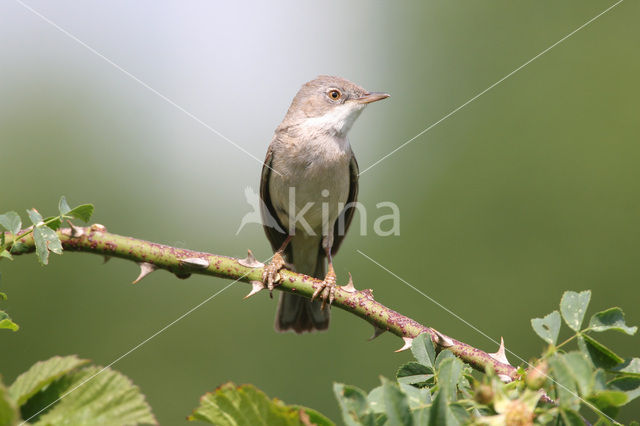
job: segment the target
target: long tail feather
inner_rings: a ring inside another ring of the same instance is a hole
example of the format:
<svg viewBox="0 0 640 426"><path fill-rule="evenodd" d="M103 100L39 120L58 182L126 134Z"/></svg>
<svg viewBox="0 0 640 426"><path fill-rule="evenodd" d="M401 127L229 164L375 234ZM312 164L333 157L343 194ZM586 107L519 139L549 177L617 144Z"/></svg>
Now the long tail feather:
<svg viewBox="0 0 640 426"><path fill-rule="evenodd" d="M276 331L281 332L292 330L297 333L311 332L329 329L330 313L328 308L321 310L321 302L317 301L313 301L290 293L282 293L280 297L276 317L275 327ZM325 257L323 252L319 246L318 256L312 276L320 279L324 279L325 273ZM305 273L303 270L298 272Z"/></svg>

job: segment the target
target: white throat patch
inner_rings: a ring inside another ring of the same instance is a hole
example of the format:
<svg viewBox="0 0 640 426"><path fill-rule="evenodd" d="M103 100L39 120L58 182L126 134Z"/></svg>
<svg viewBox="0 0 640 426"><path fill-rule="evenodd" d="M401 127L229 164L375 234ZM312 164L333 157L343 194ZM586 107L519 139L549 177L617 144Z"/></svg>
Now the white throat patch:
<svg viewBox="0 0 640 426"><path fill-rule="evenodd" d="M336 135L345 136L348 132L355 121L359 116L365 106L364 104L344 103L346 104L338 105L322 116L318 117L307 118L302 126L308 129L313 129L313 133L327 133Z"/></svg>

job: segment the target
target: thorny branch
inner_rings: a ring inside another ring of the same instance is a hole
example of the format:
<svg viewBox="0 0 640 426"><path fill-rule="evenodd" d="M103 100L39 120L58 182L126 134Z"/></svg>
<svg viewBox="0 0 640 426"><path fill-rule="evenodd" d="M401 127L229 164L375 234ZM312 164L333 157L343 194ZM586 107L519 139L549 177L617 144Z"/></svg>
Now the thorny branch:
<svg viewBox="0 0 640 426"><path fill-rule="evenodd" d="M93 253L108 257L117 257L137 262L142 270L134 282L138 282L156 269L165 269L182 279L187 278L192 274L208 275L241 281L252 285L252 289L247 297L257 293L266 287L260 282L264 265L256 260L250 251L247 258L241 259L173 247L107 232L103 225L95 224L89 227L76 227L62 228L57 231L64 250ZM371 289L356 290L351 280L348 285L337 288L333 306L350 312L367 321L374 326L373 339L386 330L402 338L404 343L398 352L409 348L413 339L422 333L429 333L438 351L448 349L458 357L475 368L481 371L491 368L505 381L513 381L518 375L516 368L510 365L506 359L503 343L497 353L490 354L447 336L433 328L425 326L375 301ZM281 270L281 282L277 289L309 298L313 295L315 289L322 284L320 280L287 270ZM32 233L16 242L10 253L17 255L36 251Z"/></svg>

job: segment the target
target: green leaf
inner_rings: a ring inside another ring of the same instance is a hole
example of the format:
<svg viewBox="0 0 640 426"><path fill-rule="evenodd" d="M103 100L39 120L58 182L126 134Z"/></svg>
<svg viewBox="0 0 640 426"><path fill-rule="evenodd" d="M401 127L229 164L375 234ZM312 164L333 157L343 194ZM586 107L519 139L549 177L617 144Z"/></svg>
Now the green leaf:
<svg viewBox="0 0 640 426"><path fill-rule="evenodd" d="M614 330L625 333L629 335L633 335L637 332L637 327L630 327L626 325L623 312L619 307L614 307L597 313L592 316L589 323L589 327L592 331L601 332L609 330Z"/></svg>
<svg viewBox="0 0 640 426"><path fill-rule="evenodd" d="M438 426L442 425L453 426L461 425L454 416L449 407L448 402L442 391L438 391L434 399L429 414L429 426Z"/></svg>
<svg viewBox="0 0 640 426"><path fill-rule="evenodd" d="M382 386L378 386L370 391L367 397L367 401L371 410L375 413L385 413L385 407L383 390Z"/></svg>
<svg viewBox="0 0 640 426"><path fill-rule="evenodd" d="M412 411L413 417L413 423L416 425L426 425L430 424L430 416L431 406L428 406L421 408Z"/></svg>
<svg viewBox="0 0 640 426"><path fill-rule="evenodd" d="M624 405L628 403L630 399L627 393L623 391L613 390L606 390L597 392L590 396L589 395L588 401L593 403L597 407L601 410L604 410L610 407L619 407Z"/></svg>
<svg viewBox="0 0 640 426"><path fill-rule="evenodd" d="M471 417L464 406L459 403L449 403L449 408L454 418L461 424L469 424Z"/></svg>
<svg viewBox="0 0 640 426"><path fill-rule="evenodd" d="M200 404L188 418L188 420L197 420L221 426L252 425L278 425L285 426L302 424L301 416L305 416L305 409L286 405L277 399L270 399L261 391L252 385L242 385L238 386L228 381L213 392L205 394L200 400ZM323 417L325 424L332 424L329 420Z"/></svg>
<svg viewBox="0 0 640 426"><path fill-rule="evenodd" d="M640 396L640 378L636 376L621 376L623 377L618 377L612 380L608 383L608 387L613 390L623 392L628 396L628 402Z"/></svg>
<svg viewBox="0 0 640 426"><path fill-rule="evenodd" d="M0 257L6 258L10 260L13 260L13 258L9 251L8 251L5 249L4 249L0 251Z"/></svg>
<svg viewBox="0 0 640 426"><path fill-rule="evenodd" d="M360 389L354 386L346 385L339 383L334 383L334 393L340 405L344 422L349 426L356 426L363 425L372 426L376 425L376 416L368 402L367 394Z"/></svg>
<svg viewBox="0 0 640 426"><path fill-rule="evenodd" d="M436 358L435 365L436 369L439 369L439 367L442 361L449 358L455 358L455 355L449 350L444 349L446 350L441 351Z"/></svg>
<svg viewBox="0 0 640 426"><path fill-rule="evenodd" d="M5 293L0 292L0 301L3 300L7 300L7 297Z"/></svg>
<svg viewBox="0 0 640 426"><path fill-rule="evenodd" d="M436 395L431 406L429 418L429 426L447 425L449 416L448 409L447 401L440 390Z"/></svg>
<svg viewBox="0 0 640 426"><path fill-rule="evenodd" d="M16 400L19 406L23 405L29 398L42 389L65 374L87 363L89 360L80 359L74 355L62 357L55 356L45 361L41 361L36 363L25 372L18 376L9 389L11 397Z"/></svg>
<svg viewBox="0 0 640 426"><path fill-rule="evenodd" d="M416 360L420 363L424 365L433 369L434 367L436 356L434 345L430 335L427 333L423 333L418 336L412 341L411 351Z"/></svg>
<svg viewBox="0 0 640 426"><path fill-rule="evenodd" d="M59 229L62 223L60 218L59 216L55 216L53 217L49 217L44 219L44 221L48 227L55 231L55 230Z"/></svg>
<svg viewBox="0 0 640 426"><path fill-rule="evenodd" d="M342 418L347 426L357 426L362 425L373 426L377 424L376 419L376 415L369 404L366 393L361 389L354 386L347 385L340 383L333 383L333 393L335 394L342 411Z"/></svg>
<svg viewBox="0 0 640 426"><path fill-rule="evenodd" d="M437 373L437 378L440 389L440 393L444 393L444 395L448 401L455 401L457 398L457 385L462 377L463 364L461 360L455 357L448 357L440 362Z"/></svg>
<svg viewBox="0 0 640 426"><path fill-rule="evenodd" d="M580 352L571 352L569 353L557 355L556 359L567 371L576 385L580 395L587 396L592 392L592 385L593 369L586 356Z"/></svg>
<svg viewBox="0 0 640 426"><path fill-rule="evenodd" d="M625 373L625 375L631 375L640 377L640 358L632 358L624 361L624 363L613 368L614 371L620 373Z"/></svg>
<svg viewBox="0 0 640 426"><path fill-rule="evenodd" d="M578 409L579 405L579 400L576 381L571 370L568 366L563 354L557 354L550 358L549 357L549 362L554 380L554 385L556 389L556 400L562 408Z"/></svg>
<svg viewBox="0 0 640 426"><path fill-rule="evenodd" d="M640 395L640 378L632 376L624 376L622 377L616 378L608 383L609 387L613 390L625 393L628 399L625 403L627 403L639 397Z"/></svg>
<svg viewBox="0 0 640 426"><path fill-rule="evenodd" d="M399 383L412 384L426 383L430 379L433 377L433 371L428 367L423 364L415 362L410 362L401 366L396 373L396 377Z"/></svg>
<svg viewBox="0 0 640 426"><path fill-rule="evenodd" d="M120 425L157 424L149 406L137 387L124 375L108 368L104 369L97 366L91 366L65 374L28 400L21 410L25 419L34 416L30 421L35 422L34 426L56 425L60 424L73 425ZM37 413L45 406L54 403L50 409L41 413Z"/></svg>
<svg viewBox="0 0 640 426"><path fill-rule="evenodd" d="M561 300L560 309L562 316L569 327L575 331L580 331L581 326L590 300L591 294L590 290L586 290L579 293L571 291L566 291L563 295Z"/></svg>
<svg viewBox="0 0 640 426"><path fill-rule="evenodd" d="M1 215L0 216L0 225L8 231L14 235L15 235L20 231L22 224L20 216L14 211L10 211L6 213Z"/></svg>
<svg viewBox="0 0 640 426"><path fill-rule="evenodd" d="M71 210L66 200L65 196L61 196L58 207L60 215L63 216L67 215Z"/></svg>
<svg viewBox="0 0 640 426"><path fill-rule="evenodd" d="M603 369L599 368L595 370L593 377L593 387L594 391L595 391L607 390L607 375Z"/></svg>
<svg viewBox="0 0 640 426"><path fill-rule="evenodd" d="M19 327L17 324L12 321L7 313L1 310L0 311L0 329L8 329L14 331L18 331Z"/></svg>
<svg viewBox="0 0 640 426"><path fill-rule="evenodd" d="M36 233L34 228L33 238L34 236L34 244L36 249L36 253L41 264L44 265L48 264L49 251L47 245L47 243L43 236L41 232Z"/></svg>
<svg viewBox="0 0 640 426"><path fill-rule="evenodd" d="M28 215L30 219L30 220L34 226L42 222L43 218L38 211L34 208L27 210Z"/></svg>
<svg viewBox="0 0 640 426"><path fill-rule="evenodd" d="M610 369L624 362L624 359L617 355L610 349L587 334L584 334L578 337L578 347L585 355L589 356L594 365L606 369Z"/></svg>
<svg viewBox="0 0 640 426"><path fill-rule="evenodd" d="M18 408L14 400L10 396L7 389L0 380L0 425L4 425L11 426L17 425L20 418L18 412Z"/></svg>
<svg viewBox="0 0 640 426"><path fill-rule="evenodd" d="M94 211L94 206L91 204L84 204L74 208L68 212L67 212L66 216L70 216L74 218L79 219L85 222L89 221Z"/></svg>
<svg viewBox="0 0 640 426"><path fill-rule="evenodd" d="M388 380L383 380L383 395L388 424L406 425L411 426L413 423L413 417L410 411L407 396L400 389L398 385Z"/></svg>
<svg viewBox="0 0 640 426"><path fill-rule="evenodd" d="M603 417L600 417L597 422L592 425L595 426L613 426L613 423L607 419ZM628 426L632 426L631 424Z"/></svg>
<svg viewBox="0 0 640 426"><path fill-rule="evenodd" d="M549 344L556 345L559 333L561 322L559 311L554 311L543 318L535 318L531 320L532 327L539 336Z"/></svg>
<svg viewBox="0 0 640 426"><path fill-rule="evenodd" d="M33 233L34 237L34 241L36 248L36 252L41 264L45 265L48 264L49 251L58 254L62 254L62 246L59 238L55 231L48 227L43 225L34 227Z"/></svg>
<svg viewBox="0 0 640 426"><path fill-rule="evenodd" d="M423 408L428 406L431 402L431 394L429 388L419 388L412 386L408 384L404 384L400 383L399 386L402 391L406 394L410 409L414 410Z"/></svg>
<svg viewBox="0 0 640 426"><path fill-rule="evenodd" d="M563 424L569 426L584 426L585 424L578 412L570 409L561 409L560 416L563 421Z"/></svg>
<svg viewBox="0 0 640 426"><path fill-rule="evenodd" d="M26 253L31 249L27 245L19 241L16 241L12 246L10 250L12 254L22 254Z"/></svg>
<svg viewBox="0 0 640 426"><path fill-rule="evenodd" d="M462 394L463 397L467 399L473 399L472 390L471 386L470 379L473 380L472 371L474 370L467 364L463 364L463 369L462 376L458 383L458 389Z"/></svg>

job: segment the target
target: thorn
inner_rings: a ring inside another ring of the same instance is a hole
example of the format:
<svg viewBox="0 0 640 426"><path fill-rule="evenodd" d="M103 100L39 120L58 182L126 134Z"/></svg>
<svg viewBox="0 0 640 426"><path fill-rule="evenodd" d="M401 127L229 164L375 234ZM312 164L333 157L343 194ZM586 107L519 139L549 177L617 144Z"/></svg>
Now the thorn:
<svg viewBox="0 0 640 426"><path fill-rule="evenodd" d="M371 300L374 300L373 294L373 290L371 289L364 289L360 291L365 297Z"/></svg>
<svg viewBox="0 0 640 426"><path fill-rule="evenodd" d="M103 264L107 263L110 259L111 261L111 256L109 256L105 255L104 257L103 255Z"/></svg>
<svg viewBox="0 0 640 426"><path fill-rule="evenodd" d="M500 374L498 376L500 380L504 383L509 383L513 381L513 380L510 376L506 375Z"/></svg>
<svg viewBox="0 0 640 426"><path fill-rule="evenodd" d="M404 345L399 349L393 352L400 352L406 350L410 348L412 344L413 338L405 337L403 337Z"/></svg>
<svg viewBox="0 0 640 426"><path fill-rule="evenodd" d="M445 348L453 346L454 344L453 340L447 336L443 334L432 328L433 332L436 334L437 338L437 344Z"/></svg>
<svg viewBox="0 0 640 426"><path fill-rule="evenodd" d="M69 221L67 219L67 222L71 230L70 236L73 238L81 237L84 233L84 230L80 227L78 227L74 225Z"/></svg>
<svg viewBox="0 0 640 426"><path fill-rule="evenodd" d="M264 284L260 281L251 281L252 289L243 299L243 300L248 298L254 295L265 288Z"/></svg>
<svg viewBox="0 0 640 426"><path fill-rule="evenodd" d="M186 279L190 277L191 275L191 273L184 271L178 271L174 273L177 278L182 279Z"/></svg>
<svg viewBox="0 0 640 426"><path fill-rule="evenodd" d="M107 230L105 226L101 224L96 223L91 225L90 230L96 232L106 232Z"/></svg>
<svg viewBox="0 0 640 426"><path fill-rule="evenodd" d="M342 286L341 288L345 291L351 293L353 293L357 291L354 286L351 273L349 271L349 280L346 286Z"/></svg>
<svg viewBox="0 0 640 426"><path fill-rule="evenodd" d="M372 341L373 340L385 332L386 330L376 326L374 326L374 332L372 336L368 338L368 341Z"/></svg>
<svg viewBox="0 0 640 426"><path fill-rule="evenodd" d="M490 353L489 356L493 358L495 360L502 363L507 365L511 365L507 359L506 356L505 351L504 340L501 336L501 341L500 346L497 352L495 353ZM509 381L511 381L511 378L509 378Z"/></svg>
<svg viewBox="0 0 640 426"><path fill-rule="evenodd" d="M145 277L157 269L157 268L158 267L153 264L146 262L139 262L140 270L141 270L139 275L132 283L132 284L136 284L142 280Z"/></svg>
<svg viewBox="0 0 640 426"><path fill-rule="evenodd" d="M242 259L238 259L238 263L245 267L254 268L264 267L266 265L265 264L258 261L257 260L253 254L251 250L248 250L248 254L246 258Z"/></svg>
<svg viewBox="0 0 640 426"><path fill-rule="evenodd" d="M211 263L207 260L202 258L185 258L183 259L179 259L179 262L186 265L191 266L195 268L205 269L209 267Z"/></svg>

